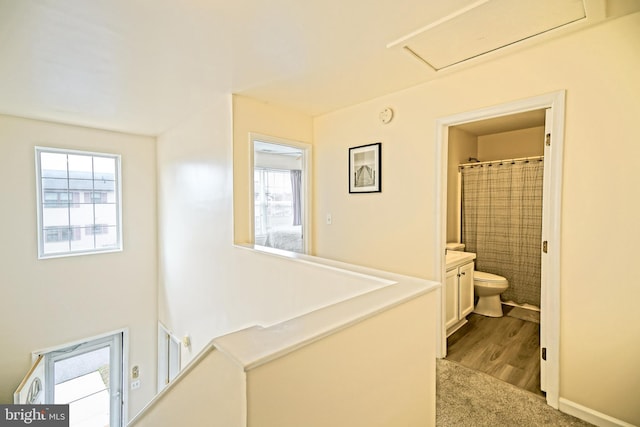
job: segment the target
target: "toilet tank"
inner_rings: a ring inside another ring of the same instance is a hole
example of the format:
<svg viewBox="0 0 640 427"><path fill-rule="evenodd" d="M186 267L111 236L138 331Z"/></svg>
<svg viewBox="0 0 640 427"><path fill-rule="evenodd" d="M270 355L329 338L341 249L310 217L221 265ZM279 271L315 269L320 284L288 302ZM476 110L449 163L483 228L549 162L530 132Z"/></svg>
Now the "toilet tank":
<svg viewBox="0 0 640 427"><path fill-rule="evenodd" d="M451 242L446 244L446 250L449 251L464 251L465 247L465 244L461 243L453 242Z"/></svg>

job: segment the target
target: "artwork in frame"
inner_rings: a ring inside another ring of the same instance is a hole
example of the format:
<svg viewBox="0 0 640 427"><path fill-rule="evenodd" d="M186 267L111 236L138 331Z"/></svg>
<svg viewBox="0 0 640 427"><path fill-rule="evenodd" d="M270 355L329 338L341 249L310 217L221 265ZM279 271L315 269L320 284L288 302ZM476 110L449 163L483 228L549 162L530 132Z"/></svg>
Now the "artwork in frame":
<svg viewBox="0 0 640 427"><path fill-rule="evenodd" d="M364 193L381 192L381 142L372 144L355 147L349 149L349 193Z"/></svg>

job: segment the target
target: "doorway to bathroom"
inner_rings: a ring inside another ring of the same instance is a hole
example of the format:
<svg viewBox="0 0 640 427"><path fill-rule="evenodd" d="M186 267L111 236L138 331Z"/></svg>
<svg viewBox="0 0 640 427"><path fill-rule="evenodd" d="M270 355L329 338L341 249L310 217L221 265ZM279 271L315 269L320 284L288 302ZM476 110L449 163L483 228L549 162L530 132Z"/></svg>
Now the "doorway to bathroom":
<svg viewBox="0 0 640 427"><path fill-rule="evenodd" d="M437 147L439 151L438 174L440 187L439 207L441 213L437 231L439 252L437 262L441 265L442 283L446 275L445 244L449 242L460 242L461 230L458 176L459 163L480 163L486 160L513 160L526 162L528 158L544 158L541 232L539 236L540 278L539 325L529 319L522 321L523 313L516 313L522 308L506 306L505 312L516 310L514 323L505 328L506 337L520 337L529 354L525 356L509 347L497 347L484 349L480 352L494 360L512 353L515 358L528 359L532 366L539 366L539 373L535 372L541 390L546 392L547 404L557 408L559 396L559 285L560 214L564 104L564 92L557 92L498 106L464 113L437 120ZM513 132L521 134L527 133L538 142L530 144L513 144L505 146L498 136L507 136ZM483 317L473 313L468 317L469 325L462 326L468 330L485 327ZM440 357L447 356L447 332L443 308ZM518 376L517 370L527 368L515 365L500 367L501 376ZM442 292L442 308L447 306L447 292ZM453 338L459 346L459 336L465 334L464 328ZM495 328L490 326L482 333L484 337ZM478 358L470 353L467 358ZM493 337L494 343L502 338ZM488 138L479 138L486 135L494 135ZM521 382L531 382L520 377ZM491 163L483 163L489 168ZM482 148L477 145L480 139ZM526 145L535 146L533 150ZM476 335L475 342L480 340Z"/></svg>

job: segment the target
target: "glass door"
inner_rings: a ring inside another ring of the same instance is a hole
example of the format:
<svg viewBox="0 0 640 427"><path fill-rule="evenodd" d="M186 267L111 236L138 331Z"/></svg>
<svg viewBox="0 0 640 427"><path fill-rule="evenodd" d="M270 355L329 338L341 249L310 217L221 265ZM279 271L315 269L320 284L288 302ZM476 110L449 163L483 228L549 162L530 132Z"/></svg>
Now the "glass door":
<svg viewBox="0 0 640 427"><path fill-rule="evenodd" d="M45 374L48 379L45 396L46 401L55 404L69 404L70 427L122 427L122 334L116 334L54 351L45 354Z"/></svg>

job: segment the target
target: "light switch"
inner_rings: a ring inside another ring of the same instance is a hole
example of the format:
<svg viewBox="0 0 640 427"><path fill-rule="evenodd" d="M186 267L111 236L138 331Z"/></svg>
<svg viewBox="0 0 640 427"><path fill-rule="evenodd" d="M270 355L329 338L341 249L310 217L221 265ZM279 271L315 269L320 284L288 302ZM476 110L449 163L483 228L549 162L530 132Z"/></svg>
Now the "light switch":
<svg viewBox="0 0 640 427"><path fill-rule="evenodd" d="M327 225L331 225L332 223L332 216L329 212L326 216L326 223Z"/></svg>

